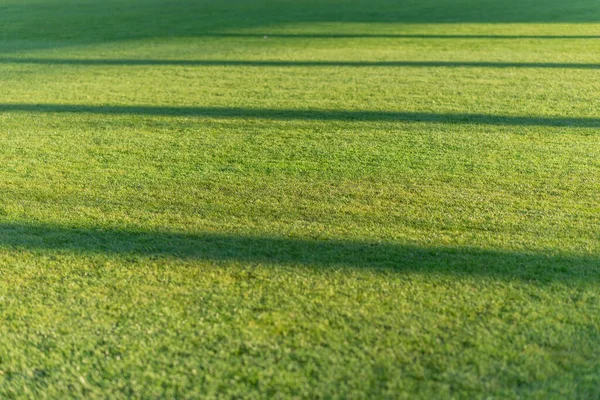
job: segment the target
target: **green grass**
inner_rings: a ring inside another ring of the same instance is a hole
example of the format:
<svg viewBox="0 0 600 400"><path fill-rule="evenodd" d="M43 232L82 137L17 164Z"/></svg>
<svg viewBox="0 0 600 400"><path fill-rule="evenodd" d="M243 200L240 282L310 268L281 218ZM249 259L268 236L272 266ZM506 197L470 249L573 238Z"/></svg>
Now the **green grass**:
<svg viewBox="0 0 600 400"><path fill-rule="evenodd" d="M2 0L0 14L0 398L527 398L588 399L600 397L600 93L600 64L595 49L600 38L600 10L595 0L426 0L180 0Z"/></svg>

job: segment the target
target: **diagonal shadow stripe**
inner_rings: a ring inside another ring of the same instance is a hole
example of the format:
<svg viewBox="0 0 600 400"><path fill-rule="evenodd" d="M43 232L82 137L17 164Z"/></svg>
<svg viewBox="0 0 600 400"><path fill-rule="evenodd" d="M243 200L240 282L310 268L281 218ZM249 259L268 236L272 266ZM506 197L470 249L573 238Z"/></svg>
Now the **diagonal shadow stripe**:
<svg viewBox="0 0 600 400"><path fill-rule="evenodd" d="M413 122L467 124L521 126L575 127L592 128L600 128L600 118L584 117L551 117L517 116L460 113L442 113L395 111L349 110L311 110L213 107L120 105L116 106L60 104L13 104L0 104L0 113L13 112L44 113L71 113L113 115L128 115L182 117L253 119L280 120L335 121L366 121Z"/></svg>
<svg viewBox="0 0 600 400"><path fill-rule="evenodd" d="M600 69L600 64L592 63L551 63L529 62L496 62L474 61L342 61L310 60L180 60L158 59L92 59L34 58L6 57L0 59L0 63L9 64L65 65L98 66L237 66L260 67L394 67L457 68L527 68L550 69Z"/></svg>
<svg viewBox="0 0 600 400"><path fill-rule="evenodd" d="M56 251L80 254L93 254L164 257L186 260L227 261L254 264L279 265L303 265L318 268L331 267L387 269L395 272L485 276L501 279L522 279L539 282L562 281L600 283L600 257L589 256L558 255L539 252L526 253L486 250L462 247L425 247L385 242L381 243L345 240L312 240L278 237L249 236L217 233L182 233L63 227L53 225L14 223L1 223L0 228L0 248L36 251Z"/></svg>

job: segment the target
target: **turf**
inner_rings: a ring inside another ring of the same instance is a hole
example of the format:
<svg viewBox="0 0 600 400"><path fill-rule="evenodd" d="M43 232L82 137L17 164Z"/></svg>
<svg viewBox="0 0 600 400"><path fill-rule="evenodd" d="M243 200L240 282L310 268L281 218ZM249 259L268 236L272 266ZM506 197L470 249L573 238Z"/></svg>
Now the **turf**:
<svg viewBox="0 0 600 400"><path fill-rule="evenodd" d="M399 0L160 0L3 0L0 4L0 392L1 398L542 398L572 399L600 397L600 129L597 43L600 38L600 11L595 0Z"/></svg>

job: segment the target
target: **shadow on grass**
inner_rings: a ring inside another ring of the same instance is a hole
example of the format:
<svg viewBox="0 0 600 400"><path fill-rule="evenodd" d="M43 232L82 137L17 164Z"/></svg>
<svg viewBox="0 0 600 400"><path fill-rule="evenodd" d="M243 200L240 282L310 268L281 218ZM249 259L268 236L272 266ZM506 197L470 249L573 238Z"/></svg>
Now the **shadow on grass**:
<svg viewBox="0 0 600 400"><path fill-rule="evenodd" d="M587 63L509 62L461 61L352 61L280 60L179 60L157 59L75 59L5 57L0 59L0 63L11 64L65 65L100 66L237 66L260 67L422 67L445 68L528 68L551 69L600 69L600 64Z"/></svg>
<svg viewBox="0 0 600 400"><path fill-rule="evenodd" d="M196 117L226 119L230 118L249 119L284 120L329 121L346 121L367 122L371 121L445 123L514 126L580 127L589 128L600 128L600 118L582 117L551 117L515 116L457 113L439 113L392 111L348 110L313 110L279 109L239 108L217 107L137 106L113 106L58 104L0 104L0 113L11 112L44 113L67 113L113 115L161 116L174 117Z"/></svg>
<svg viewBox="0 0 600 400"><path fill-rule="evenodd" d="M583 23L600 21L600 14L596 0L405 0L225 0L180 0L176 2L161 0L107 0L99 1L77 0L5 0L0 5L0 51L17 51L40 48L58 48L63 46L112 42L121 40L201 37L213 33L223 33L251 29L266 31L284 28L289 25L302 26L319 23L326 33L335 35L340 24L418 24L497 23Z"/></svg>
<svg viewBox="0 0 600 400"><path fill-rule="evenodd" d="M117 230L80 229L55 226L12 223L0 224L0 248L37 251L54 251L81 254L98 254L124 256L163 257L184 260L227 261L251 264L306 266L317 268L329 267L382 269L398 272L431 273L466 276L473 275L509 279L518 279L540 282L563 281L600 282L600 257L584 256L561 256L539 253L522 253L482 250L467 248L422 247L402 244L333 240L310 240L276 237L258 237L208 233L195 234Z"/></svg>

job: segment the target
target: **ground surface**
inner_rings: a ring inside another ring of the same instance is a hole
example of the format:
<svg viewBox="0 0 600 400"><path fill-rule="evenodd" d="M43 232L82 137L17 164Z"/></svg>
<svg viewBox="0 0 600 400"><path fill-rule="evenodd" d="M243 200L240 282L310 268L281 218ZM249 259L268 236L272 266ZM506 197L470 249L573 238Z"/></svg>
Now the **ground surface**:
<svg viewBox="0 0 600 400"><path fill-rule="evenodd" d="M0 14L0 397L42 398L276 397L337 398L598 398L600 394L600 9L596 0L417 0L177 0L2 0Z"/></svg>

